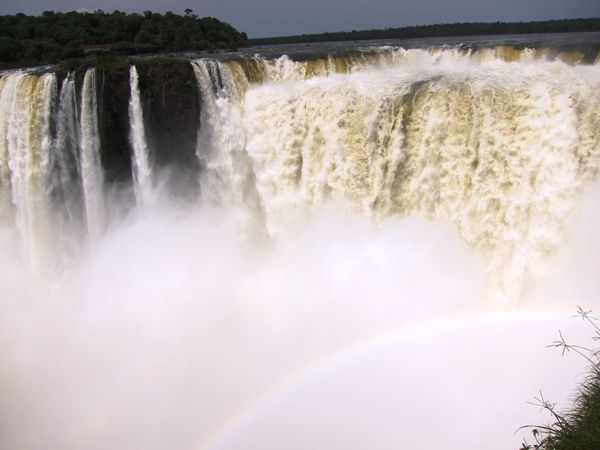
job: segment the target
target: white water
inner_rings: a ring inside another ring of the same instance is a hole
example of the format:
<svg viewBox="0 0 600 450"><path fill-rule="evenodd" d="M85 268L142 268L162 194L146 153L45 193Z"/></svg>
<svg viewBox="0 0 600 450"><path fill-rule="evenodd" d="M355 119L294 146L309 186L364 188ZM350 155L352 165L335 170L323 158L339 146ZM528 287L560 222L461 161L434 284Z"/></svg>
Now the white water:
<svg viewBox="0 0 600 450"><path fill-rule="evenodd" d="M238 87L231 72L220 62L208 60L199 60L192 63L202 101L200 128L198 139L197 152L202 164L205 168L205 174L202 179L202 185L204 196L208 202L229 207L248 201L248 198L255 189L249 173L251 170L246 152L244 148L245 138L241 124L243 111L241 103L243 94Z"/></svg>
<svg viewBox="0 0 600 450"><path fill-rule="evenodd" d="M81 133L81 153L80 157L81 169L81 175L88 232L92 242L97 240L101 235L105 226L104 185L99 150L100 150L98 130L96 87L96 69L88 69L85 74L82 89L80 129Z"/></svg>
<svg viewBox="0 0 600 450"><path fill-rule="evenodd" d="M61 199L61 207L65 212L67 223L75 221L81 205L81 178L79 150L80 139L79 134L79 117L75 84L72 73L62 81L58 111L55 151L52 155L54 166L54 173L53 188L56 192L57 197Z"/></svg>
<svg viewBox="0 0 600 450"><path fill-rule="evenodd" d="M380 224L392 215L418 216L454 225L466 242L487 258L490 275L488 296L509 301L517 301L525 284L543 272L544 262L557 249L564 237L564 229L583 189L594 179L600 167L600 151L598 126L599 82L597 66L571 66L559 61L537 61L532 52L524 51L510 56L523 62L507 62L483 50L474 55L456 50L432 51L383 49L365 56L341 61L350 74L331 74L331 60L296 63L283 56L275 62L252 61L254 74L264 84L248 86L244 79L236 84L247 93L241 100L224 90L220 102L227 104L238 102L243 114L231 115L220 110L210 110L211 117L217 116L223 129L245 130L245 141L228 142L249 155L268 232L274 238L302 227L314 208L333 197L351 199L359 211ZM238 62L231 62L219 69L238 81ZM212 178L228 181L231 172L218 165ZM226 189L237 185L226 182Z"/></svg>
<svg viewBox="0 0 600 450"><path fill-rule="evenodd" d="M8 215L12 212L10 207L11 201L11 173L8 161L11 141L9 141L9 132L16 109L16 97L17 85L22 75L16 75L12 77L2 78L0 82L2 89L0 96L0 110L1 114L0 127L0 176L1 186L0 195L2 200L3 212L3 216Z"/></svg>
<svg viewBox="0 0 600 450"><path fill-rule="evenodd" d="M133 64L130 68L130 99L129 103L130 143L133 150L132 167L134 187L136 197L138 204L147 206L152 204L153 200L152 167L150 155L145 133L143 111L140 99L139 83L139 79L136 67Z"/></svg>
<svg viewBox="0 0 600 450"><path fill-rule="evenodd" d="M0 193L5 199L1 204L7 209L7 197L10 195L14 209L16 224L20 234L24 255L35 273L41 273L48 263L50 237L47 232L50 225L49 214L49 191L50 169L49 158L52 141L49 127L51 106L56 94L56 77L50 74L41 77L19 74L7 79L0 100L0 123L0 141L2 145L0 152L1 177L2 187Z"/></svg>
<svg viewBox="0 0 600 450"><path fill-rule="evenodd" d="M546 348L561 328L571 342L588 345L588 330L571 318L576 305L598 310L600 243L597 233L598 114L600 74L597 67L527 59L512 64L491 56L412 51L393 61L387 55L340 73L341 61L299 64L284 59L267 63L289 74L252 81L240 64L198 61L193 64L203 106L197 152L205 171L201 172L202 205L185 207L162 191L153 204L112 219L92 249L54 279L33 278L16 238L22 224L0 223L0 416L0 447L14 449L261 449L517 449L523 434L512 435L519 426L549 420L528 404L538 392L566 407L585 364ZM27 133L20 127L4 140L7 121L15 121L16 85L24 75L0 77L0 159L6 142L17 142ZM94 79L89 71L82 86L81 141L99 149ZM59 104L69 104L68 82L63 82ZM104 208L118 211L124 206L112 197ZM262 226L240 227L246 220Z"/></svg>

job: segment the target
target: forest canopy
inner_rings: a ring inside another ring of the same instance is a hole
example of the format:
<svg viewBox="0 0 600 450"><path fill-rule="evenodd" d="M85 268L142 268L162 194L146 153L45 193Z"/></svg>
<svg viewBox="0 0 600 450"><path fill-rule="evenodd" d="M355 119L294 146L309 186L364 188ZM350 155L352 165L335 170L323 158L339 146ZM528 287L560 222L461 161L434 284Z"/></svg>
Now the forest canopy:
<svg viewBox="0 0 600 450"><path fill-rule="evenodd" d="M517 34L600 31L600 18L591 18L589 19L571 19L527 22L457 23L444 23L440 24L394 28L332 32L251 39L249 44L256 45L318 42L356 40L389 39L408 39L426 37L459 36Z"/></svg>
<svg viewBox="0 0 600 450"><path fill-rule="evenodd" d="M164 52L211 50L221 48L233 48L247 45L247 36L228 24L211 17L200 18L190 9L185 9L185 15L179 15L169 12L163 14L146 11L141 14L127 14L118 10L110 13L99 10L90 13L70 12L66 13L47 11L40 16L30 16L23 14L0 16L0 67L19 67L53 63L96 53L121 53Z"/></svg>

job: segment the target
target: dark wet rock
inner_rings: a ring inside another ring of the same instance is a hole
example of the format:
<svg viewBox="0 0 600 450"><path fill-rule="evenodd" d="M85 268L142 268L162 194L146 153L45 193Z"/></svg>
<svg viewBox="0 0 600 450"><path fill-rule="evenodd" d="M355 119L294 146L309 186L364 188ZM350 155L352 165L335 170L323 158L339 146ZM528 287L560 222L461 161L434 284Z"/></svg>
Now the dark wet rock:
<svg viewBox="0 0 600 450"><path fill-rule="evenodd" d="M194 73L189 61L159 59L136 62L139 78L140 91L144 115L146 135L153 161L163 174L170 174L168 181L172 189L181 194L197 194L198 184L198 160L196 153L197 132L199 127L200 113L200 106Z"/></svg>
<svg viewBox="0 0 600 450"><path fill-rule="evenodd" d="M106 183L125 182L130 181L132 177L131 162L131 153L129 141L129 125L128 108L130 92L129 83L129 67L126 63L109 69L102 69L97 72L98 92L98 116L101 150L101 157Z"/></svg>

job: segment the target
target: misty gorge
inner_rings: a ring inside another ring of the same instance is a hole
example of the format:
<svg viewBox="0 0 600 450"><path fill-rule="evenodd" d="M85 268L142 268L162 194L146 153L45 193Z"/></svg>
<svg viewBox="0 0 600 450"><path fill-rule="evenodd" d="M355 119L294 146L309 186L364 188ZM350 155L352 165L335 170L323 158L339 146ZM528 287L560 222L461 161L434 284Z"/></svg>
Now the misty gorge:
<svg viewBox="0 0 600 450"><path fill-rule="evenodd" d="M437 46L426 42L409 49L385 43L295 56L292 50L275 55L250 54L132 58L109 67L92 66L70 71L51 68L0 72L0 449L122 450L499 449L519 447L519 426L544 420L528 403L542 388L549 397L566 403L584 363L545 349L559 328L584 341L586 331L570 320L576 305L598 305L600 125L600 57L595 49L505 44Z"/></svg>

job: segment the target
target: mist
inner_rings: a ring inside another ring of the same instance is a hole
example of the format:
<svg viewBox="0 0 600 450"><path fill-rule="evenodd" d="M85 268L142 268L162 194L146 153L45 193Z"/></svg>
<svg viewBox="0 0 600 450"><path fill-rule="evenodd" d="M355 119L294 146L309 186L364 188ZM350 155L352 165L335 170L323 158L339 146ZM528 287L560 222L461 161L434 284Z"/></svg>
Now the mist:
<svg viewBox="0 0 600 450"><path fill-rule="evenodd" d="M587 329L571 318L576 304L595 305L597 288L590 280L599 259L592 201L583 202L571 239L552 267L559 268L562 260L582 266L563 270L559 286L589 286L570 298L532 291L517 305L503 306L485 299L486 266L459 238L453 228L414 218L391 218L378 228L343 202L329 202L316 211L303 229L268 245L240 229L237 216L207 207L183 207L165 196L151 209L139 208L112 223L105 235L69 270L57 277L35 278L21 258L13 227L0 228L0 355L0 447L15 449L205 449L412 448L517 448L522 434L513 435L519 426L548 419L528 403L540 392L565 406L584 370L583 360L561 358L559 352L546 348L560 328L579 342L586 342ZM572 257L583 251L588 253L578 262ZM578 248L581 240L595 245Z"/></svg>

